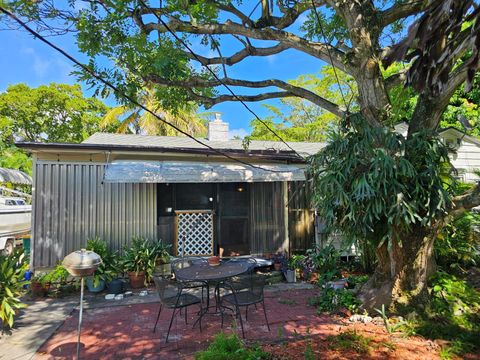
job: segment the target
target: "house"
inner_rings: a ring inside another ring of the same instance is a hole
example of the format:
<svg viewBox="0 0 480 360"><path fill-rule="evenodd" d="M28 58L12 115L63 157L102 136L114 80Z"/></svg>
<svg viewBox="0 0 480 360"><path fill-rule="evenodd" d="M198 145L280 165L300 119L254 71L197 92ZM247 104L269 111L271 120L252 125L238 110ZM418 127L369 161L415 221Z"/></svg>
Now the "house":
<svg viewBox="0 0 480 360"><path fill-rule="evenodd" d="M479 178L475 173L476 170L480 170L480 140L472 136L467 135L463 132L453 127L444 128L439 130L439 136L452 150L450 156L450 160L457 172L456 176L459 181L470 183L475 182L479 180ZM408 130L408 123L402 122L395 126L396 131L406 137Z"/></svg>
<svg viewBox="0 0 480 360"><path fill-rule="evenodd" d="M252 141L246 151L241 140L228 140L228 125L218 117L210 123L208 138L202 141L222 153L203 146L190 138L96 133L80 144L60 143L17 143L20 147L32 152L34 165L33 183L32 268L53 266L70 252L84 247L88 238L99 237L106 240L113 249L120 250L136 236L159 239L172 245L175 255L216 255L222 247L226 256L233 254L262 254L283 250L295 252L309 248L315 242L314 213L308 204L305 182L305 161L283 143L271 141ZM321 149L322 143L289 143L302 156L312 155Z"/></svg>
<svg viewBox="0 0 480 360"><path fill-rule="evenodd" d="M218 254L221 247L225 255L238 254L261 254L279 251L303 252L314 244L332 243L345 256L358 254L354 247L344 250L340 234L326 235L320 219L315 219L315 212L309 204L309 190L305 177L305 160L297 156L296 152L305 157L315 154L323 147L323 143L292 142L288 144L295 152L282 142L268 141L252 141L246 151L241 140L228 140L228 124L218 118L209 123L208 139L201 139L210 149L187 137L169 137L96 133L80 144L56 143L17 143L19 147L26 149L33 154L34 168L33 185L32 268L53 266L70 252L84 247L88 238L99 237L108 241L113 249L120 250L136 236L160 239L172 245L175 255L203 255ZM452 154L452 163L457 168L459 179L470 182L479 180L474 172L480 165L480 141L453 128L441 130L440 136L457 151ZM400 123L395 127L398 132L406 135L408 124Z"/></svg>

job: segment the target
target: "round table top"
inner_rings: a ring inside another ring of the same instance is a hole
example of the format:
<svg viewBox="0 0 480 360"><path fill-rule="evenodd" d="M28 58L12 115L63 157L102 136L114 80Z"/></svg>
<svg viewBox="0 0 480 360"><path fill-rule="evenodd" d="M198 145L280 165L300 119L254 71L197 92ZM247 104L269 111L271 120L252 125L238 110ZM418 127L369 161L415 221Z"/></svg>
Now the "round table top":
<svg viewBox="0 0 480 360"><path fill-rule="evenodd" d="M217 266L213 266L206 263L193 264L190 266L176 270L176 276L179 280L196 281L208 281L221 280L240 275L248 271L252 263L240 262L233 262L225 261L227 262L222 262Z"/></svg>

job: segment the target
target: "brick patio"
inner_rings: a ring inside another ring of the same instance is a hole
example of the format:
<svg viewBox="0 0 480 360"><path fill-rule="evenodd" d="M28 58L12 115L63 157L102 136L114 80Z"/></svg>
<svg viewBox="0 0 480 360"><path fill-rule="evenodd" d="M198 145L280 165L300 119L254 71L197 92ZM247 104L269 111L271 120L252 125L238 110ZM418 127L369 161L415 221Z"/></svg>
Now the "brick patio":
<svg viewBox="0 0 480 360"><path fill-rule="evenodd" d="M168 359L191 358L196 351L205 349L214 335L221 331L221 317L213 315L206 316L202 322L202 334L197 327L192 330L192 324L196 318L194 306L189 309L189 325L185 325L183 316L177 315L172 326L169 343L165 343L165 337L172 310L163 310L156 333L152 333L159 303L146 303L84 310L84 318L82 330L82 359ZM307 305L307 299L315 294L315 290L290 290L288 291L266 292L266 305L271 331L268 332L260 305L256 311L253 306L249 311L248 322L244 323L247 341L274 341L282 339L295 338L299 335L312 334L320 334L325 337L338 332L339 324L330 316L316 316L315 308ZM78 311L74 311L57 331L39 350L36 359L73 359L76 349L76 330L78 319ZM228 333L236 330L232 316L227 316L224 331Z"/></svg>

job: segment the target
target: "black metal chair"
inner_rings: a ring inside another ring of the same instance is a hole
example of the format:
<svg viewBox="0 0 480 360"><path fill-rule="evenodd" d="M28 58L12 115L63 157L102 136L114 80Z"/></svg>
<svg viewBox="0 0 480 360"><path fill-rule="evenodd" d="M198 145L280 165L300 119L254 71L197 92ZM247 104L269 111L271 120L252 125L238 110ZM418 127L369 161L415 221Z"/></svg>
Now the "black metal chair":
<svg viewBox="0 0 480 360"><path fill-rule="evenodd" d="M172 262L172 270L175 276L175 279L180 283L181 283L184 289L201 289L201 298L203 304L204 296L204 290L208 290L208 285L206 282L196 281L191 281L179 280L177 276L177 271L184 268L189 267L194 264L204 264L208 263L207 259L200 257L188 256L190 257L184 257L176 259Z"/></svg>
<svg viewBox="0 0 480 360"><path fill-rule="evenodd" d="M225 294L221 296L219 294L219 302L222 318L222 328L224 321L224 313L226 308L234 312L234 316L239 318L242 331L242 336L245 337L243 322L240 310L241 306L246 308L246 316L245 320L248 321L248 306L255 305L261 303L263 308L264 315L268 330L270 331L264 299L264 291L265 281L264 277L255 275L254 270L256 262L249 260L250 268L246 275L239 278L241 279L233 279L225 281L218 285L218 293L220 293L220 288L224 290Z"/></svg>
<svg viewBox="0 0 480 360"><path fill-rule="evenodd" d="M196 296L188 293L184 293L184 288L182 283L175 282L169 279L155 276L153 279L160 298L160 306L153 331L155 332L163 307L165 307L173 310L166 337L166 342L168 342L168 338L175 314L178 310L185 309L185 322L187 325L187 308L192 305L200 304L200 312L202 309L202 300ZM201 317L199 323L200 327L200 331L202 330L201 325Z"/></svg>

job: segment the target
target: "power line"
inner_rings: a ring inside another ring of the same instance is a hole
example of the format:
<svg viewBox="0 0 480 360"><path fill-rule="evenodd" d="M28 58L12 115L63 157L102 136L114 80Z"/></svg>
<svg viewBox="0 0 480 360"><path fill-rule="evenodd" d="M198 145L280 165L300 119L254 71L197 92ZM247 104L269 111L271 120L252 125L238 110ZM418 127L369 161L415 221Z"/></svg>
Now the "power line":
<svg viewBox="0 0 480 360"><path fill-rule="evenodd" d="M344 94L342 88L337 72L336 68L334 64L333 58L331 54L330 43L328 43L326 34L323 28L321 20L316 8L314 0L311 0L312 7L316 17L320 30L322 36L325 42L327 50L327 53L330 60L331 65L333 69L337 84L338 84L340 93L344 104L345 105L347 114L349 113L349 103L348 105Z"/></svg>
<svg viewBox="0 0 480 360"><path fill-rule="evenodd" d="M149 7L143 0L139 0L138 2L147 9L151 10L152 14L156 17L170 34L187 49L198 62L207 69L218 82L227 89L230 94L239 102L263 125L275 136L298 156L301 158L305 158L301 155L293 148L276 132L253 111L243 100L236 95L230 87L221 80L218 76L208 65L204 65L201 60L195 52L190 48L188 44L179 37L158 14Z"/></svg>
<svg viewBox="0 0 480 360"><path fill-rule="evenodd" d="M130 96L121 91L118 87L106 80L68 53L48 40L30 27L13 13L1 6L0 7L0 11L11 18L36 38L43 42L55 50L87 72L92 76L113 90L118 94L128 100L135 105L141 108L158 119L199 144L211 150L220 155L232 160L256 169L277 173L283 173L284 171L269 169L249 163L240 159L235 158L205 143L182 130L175 125L165 120Z"/></svg>

